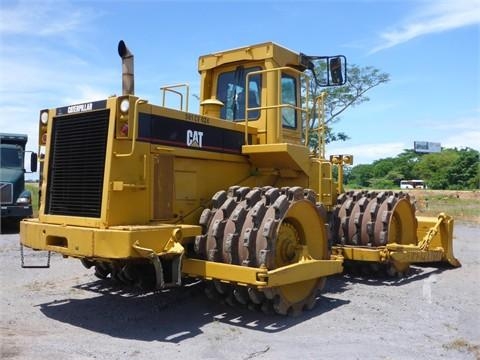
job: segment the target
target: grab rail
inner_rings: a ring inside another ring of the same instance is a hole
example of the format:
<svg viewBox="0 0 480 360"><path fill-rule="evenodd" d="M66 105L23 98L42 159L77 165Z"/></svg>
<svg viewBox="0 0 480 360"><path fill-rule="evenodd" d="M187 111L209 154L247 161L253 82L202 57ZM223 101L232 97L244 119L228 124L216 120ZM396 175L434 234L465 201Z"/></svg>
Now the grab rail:
<svg viewBox="0 0 480 360"><path fill-rule="evenodd" d="M130 152L126 153L115 153L113 154L117 157L129 157L129 156L133 155L135 147L137 134L138 124L138 105L142 103L146 103L146 101L141 99L137 99L135 102L134 111L133 125L132 142L131 148Z"/></svg>
<svg viewBox="0 0 480 360"><path fill-rule="evenodd" d="M281 80L281 76L277 76L278 82L277 101L277 105L272 105L256 107L249 107L249 95L248 86L250 77L258 74L262 74L275 71L280 74L282 70L287 70L295 73L306 80L304 81L308 84L309 76L300 71L290 67L280 67L278 68L268 69L249 72L246 76L245 95L245 110L246 114L245 119L245 144L248 145L248 112L258 110L277 109L277 121L281 121L280 111L284 108L291 108L305 114L305 140L306 146L308 146L310 114L308 110L309 94L308 86L305 89L305 101L300 101L300 105L305 104L305 107L282 103L281 96L281 91L282 87ZM280 138L280 131L281 123L276 129L276 138ZM302 121L302 117L300 117L300 121ZM303 122L301 126L303 127Z"/></svg>
<svg viewBox="0 0 480 360"><path fill-rule="evenodd" d="M318 125L317 129L311 129L316 130L318 134L318 138L319 156L321 159L325 159L326 132L325 113L325 99L327 95L327 92L323 92L315 98L315 105L317 109L316 113L318 114Z"/></svg>
<svg viewBox="0 0 480 360"><path fill-rule="evenodd" d="M189 87L189 84L185 83L180 83L182 84L176 84L159 87L162 92L162 106L165 107L165 103L166 93L170 92L179 96L180 98L180 110L183 111L188 112ZM172 89L176 88L182 88L183 86L186 90L185 91L186 102L185 110L183 110L183 99L184 95L182 92L175 90Z"/></svg>

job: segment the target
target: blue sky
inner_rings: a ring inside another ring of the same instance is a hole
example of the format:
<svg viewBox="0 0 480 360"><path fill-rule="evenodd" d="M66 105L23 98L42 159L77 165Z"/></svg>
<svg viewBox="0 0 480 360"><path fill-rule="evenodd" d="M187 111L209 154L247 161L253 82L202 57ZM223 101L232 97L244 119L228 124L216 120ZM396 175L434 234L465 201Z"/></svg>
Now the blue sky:
<svg viewBox="0 0 480 360"><path fill-rule="evenodd" d="M117 42L123 38L135 56L135 93L151 103L160 103L159 86L187 82L193 94L199 94L198 56L218 51L266 41L273 41L293 50L312 55L346 55L350 63L362 66L374 66L391 75L391 81L369 92L370 101L347 111L333 129L349 134L351 140L327 145L327 154L339 153L354 154L355 164L371 162L378 159L397 155L405 149L411 149L415 140L438 142L444 147L470 147L480 151L480 0L422 1L279 1L112 1L37 1L0 1L0 132L20 132L29 134L29 150L36 150L38 113L41 109L101 99L121 92L121 63L117 53ZM198 105L192 97L190 111L198 112Z"/></svg>

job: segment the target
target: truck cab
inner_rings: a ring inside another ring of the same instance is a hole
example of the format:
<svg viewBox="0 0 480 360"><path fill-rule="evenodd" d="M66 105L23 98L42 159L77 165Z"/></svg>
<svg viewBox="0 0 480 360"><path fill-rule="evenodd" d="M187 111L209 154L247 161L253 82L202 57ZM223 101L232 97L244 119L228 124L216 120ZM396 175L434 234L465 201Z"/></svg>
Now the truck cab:
<svg viewBox="0 0 480 360"><path fill-rule="evenodd" d="M12 222L16 224L24 218L31 217L33 213L32 210L32 195L30 191L25 189L25 167L24 163L25 157L25 146L28 139L27 135L21 134L10 134L2 133L0 137L0 186L1 214L2 224L5 222ZM30 160L31 172L36 172L36 154L32 153L32 156Z"/></svg>

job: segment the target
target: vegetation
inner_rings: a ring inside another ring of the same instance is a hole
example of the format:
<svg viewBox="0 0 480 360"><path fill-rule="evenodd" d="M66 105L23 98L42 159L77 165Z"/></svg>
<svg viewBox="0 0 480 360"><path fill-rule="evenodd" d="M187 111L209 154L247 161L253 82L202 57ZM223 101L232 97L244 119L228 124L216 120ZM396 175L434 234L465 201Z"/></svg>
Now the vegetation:
<svg viewBox="0 0 480 360"><path fill-rule="evenodd" d="M476 223L480 223L480 192L476 191L433 190L410 190L409 193L411 197L415 202L417 211L418 211L417 215L428 216L437 216L439 213L444 212L453 217L456 221L460 221Z"/></svg>
<svg viewBox="0 0 480 360"><path fill-rule="evenodd" d="M444 149L439 153L421 154L408 149L396 157L380 159L370 164L362 164L346 169L344 180L346 185L350 188L364 188L387 189L398 188L401 179L421 179L425 181L429 189L454 190L465 190L480 189L480 169L479 152L471 148L459 149ZM311 99L314 99L324 91L327 95L325 101L325 125L326 143L337 141L343 141L349 138L346 133L335 133L332 129L333 124L341 119L341 114L350 107L356 106L370 100L367 95L368 91L391 80L389 74L371 66L361 67L354 65L349 65L347 69L347 83L343 86L323 88L317 81L312 81L310 85ZM310 144L313 150L317 151L319 145L316 131L311 131L310 136ZM324 75L326 68L326 63L320 61L315 63L315 73ZM312 114L310 128L318 128L318 114ZM315 109L313 102L309 104L311 109Z"/></svg>
<svg viewBox="0 0 480 360"><path fill-rule="evenodd" d="M313 103L314 99L324 92L326 93L325 104L325 125L326 143L337 141L344 141L349 139L348 135L342 132L336 133L332 130L332 125L341 120L341 114L347 109L361 104L370 100L366 93L370 90L390 80L390 75L379 70L371 66L363 67L356 65L348 65L347 70L347 80L345 86L324 87L316 81L312 81L310 85L310 97L311 101L309 108L314 109ZM320 74L324 74L326 70L326 63L320 61L315 63L315 73ZM310 132L310 143L313 150L318 150L318 140L316 132ZM318 114L312 114L310 128L314 129L318 127Z"/></svg>
<svg viewBox="0 0 480 360"><path fill-rule="evenodd" d="M25 183L25 188L31 192L32 196L32 201L33 217L37 217L38 215L39 198L38 193L38 183L36 182L34 183Z"/></svg>
<svg viewBox="0 0 480 360"><path fill-rule="evenodd" d="M459 149L444 149L439 153L422 154L416 153L412 150L406 150L396 157L376 160L371 164L362 164L346 169L345 182L350 188L364 188L387 189L398 188L401 179L420 179L424 180L429 189L452 190L474 190L480 188L480 153L472 148Z"/></svg>

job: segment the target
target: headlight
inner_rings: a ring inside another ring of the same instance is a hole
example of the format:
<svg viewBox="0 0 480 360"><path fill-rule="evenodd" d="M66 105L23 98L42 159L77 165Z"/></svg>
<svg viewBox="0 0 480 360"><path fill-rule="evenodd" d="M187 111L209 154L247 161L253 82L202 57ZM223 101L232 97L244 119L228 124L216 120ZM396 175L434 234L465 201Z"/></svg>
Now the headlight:
<svg viewBox="0 0 480 360"><path fill-rule="evenodd" d="M41 113L40 120L43 125L46 125L48 121L48 112L45 111Z"/></svg>
<svg viewBox="0 0 480 360"><path fill-rule="evenodd" d="M31 198L29 197L22 196L18 198L17 197L16 203L18 204L27 205L31 203Z"/></svg>
<svg viewBox="0 0 480 360"><path fill-rule="evenodd" d="M130 102L128 98L126 98L122 100L120 104L120 108L121 112L126 113L129 111Z"/></svg>

